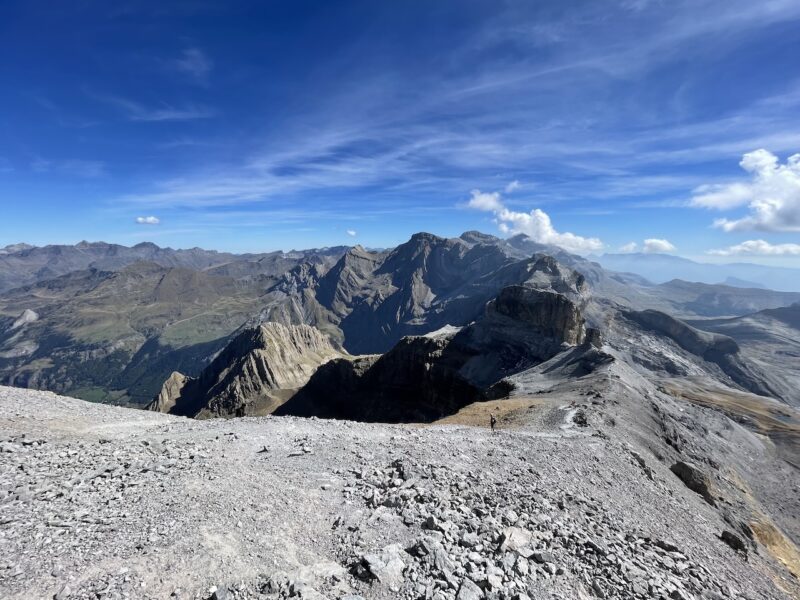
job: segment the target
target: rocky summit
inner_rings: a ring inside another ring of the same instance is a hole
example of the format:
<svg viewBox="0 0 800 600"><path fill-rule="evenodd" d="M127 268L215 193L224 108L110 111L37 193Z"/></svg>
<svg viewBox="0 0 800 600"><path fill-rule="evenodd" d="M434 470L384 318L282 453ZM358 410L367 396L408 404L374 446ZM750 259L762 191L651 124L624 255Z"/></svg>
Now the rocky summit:
<svg viewBox="0 0 800 600"><path fill-rule="evenodd" d="M671 452L652 449L609 424L615 401L577 395L590 424L577 425L572 408L552 406L507 413L498 432L461 424L436 424L426 427L267 417L227 420L193 420L150 412L89 404L43 392L0 388L2 430L0 472L2 512L0 583L4 598L300 599L419 598L467 600L489 598L554 598L786 599L798 597L797 552L764 511L748 522L749 538L731 512L738 501L729 488L748 489L748 472L735 477L732 462L711 466L693 446L684 450L697 464L670 470ZM677 439L684 439L688 431L665 395L664 418ZM783 525L797 519L797 478L793 495L785 498ZM753 469L769 461L753 437ZM731 441L744 433L723 428L708 433ZM518 418L528 410L541 416L522 426Z"/></svg>

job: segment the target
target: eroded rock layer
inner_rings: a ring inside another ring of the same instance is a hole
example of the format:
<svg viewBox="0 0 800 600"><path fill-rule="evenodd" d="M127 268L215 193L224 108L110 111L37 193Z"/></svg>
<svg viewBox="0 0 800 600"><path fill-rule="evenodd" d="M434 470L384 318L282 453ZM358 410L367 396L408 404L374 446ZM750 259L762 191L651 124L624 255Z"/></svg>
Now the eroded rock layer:
<svg viewBox="0 0 800 600"><path fill-rule="evenodd" d="M189 378L174 372L165 383L156 399L149 406L150 410L195 417L224 416L238 416L270 413L304 385L320 365L335 357L340 357L345 354L334 347L326 336L312 327L305 325L283 325L279 323L268 323L245 330L233 339L197 378Z"/></svg>

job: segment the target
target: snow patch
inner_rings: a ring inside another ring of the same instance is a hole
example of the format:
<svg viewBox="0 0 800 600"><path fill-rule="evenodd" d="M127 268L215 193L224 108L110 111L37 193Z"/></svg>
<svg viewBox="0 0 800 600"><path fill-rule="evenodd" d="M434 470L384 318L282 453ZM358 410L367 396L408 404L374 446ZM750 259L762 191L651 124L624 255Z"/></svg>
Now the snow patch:
<svg viewBox="0 0 800 600"><path fill-rule="evenodd" d="M11 331L20 327L26 324L37 321L39 319L39 315L34 311L30 309L25 309L19 318L15 320L11 327Z"/></svg>

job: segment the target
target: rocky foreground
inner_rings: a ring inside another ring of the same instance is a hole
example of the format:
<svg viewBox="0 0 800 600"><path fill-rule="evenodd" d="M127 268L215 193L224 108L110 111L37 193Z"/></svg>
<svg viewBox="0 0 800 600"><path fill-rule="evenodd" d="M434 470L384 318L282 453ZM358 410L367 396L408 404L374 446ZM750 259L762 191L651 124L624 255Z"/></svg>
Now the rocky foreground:
<svg viewBox="0 0 800 600"><path fill-rule="evenodd" d="M46 393L0 387L0 595L4 598L217 598L425 598L471 600L483 598L797 598L797 583L762 552L749 552L723 535L726 527L717 510L658 461L639 455L623 442L574 423L575 411L557 407L548 419L550 427L503 429L493 435L488 429L456 425L398 426L272 417L198 421L155 413L90 404Z"/></svg>

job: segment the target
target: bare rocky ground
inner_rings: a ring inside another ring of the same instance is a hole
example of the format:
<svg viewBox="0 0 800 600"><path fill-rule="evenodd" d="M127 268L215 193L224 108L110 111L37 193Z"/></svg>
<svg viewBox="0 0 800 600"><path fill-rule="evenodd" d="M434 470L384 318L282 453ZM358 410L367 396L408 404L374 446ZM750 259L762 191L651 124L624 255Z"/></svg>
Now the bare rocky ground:
<svg viewBox="0 0 800 600"><path fill-rule="evenodd" d="M571 388L512 402L494 436L487 428L457 424L386 425L281 417L197 421L155 413L91 404L46 393L0 387L0 597L5 598L181 598L185 599L296 598L429 598L433 599L528 598L734 598L763 599L799 597L796 580L764 550L737 551L719 537L728 527L718 510L678 480L665 462L630 446L636 436L607 434L615 403L600 410L600 395L571 402L582 391L573 383ZM482 411L467 408L465 421L479 422Z"/></svg>

